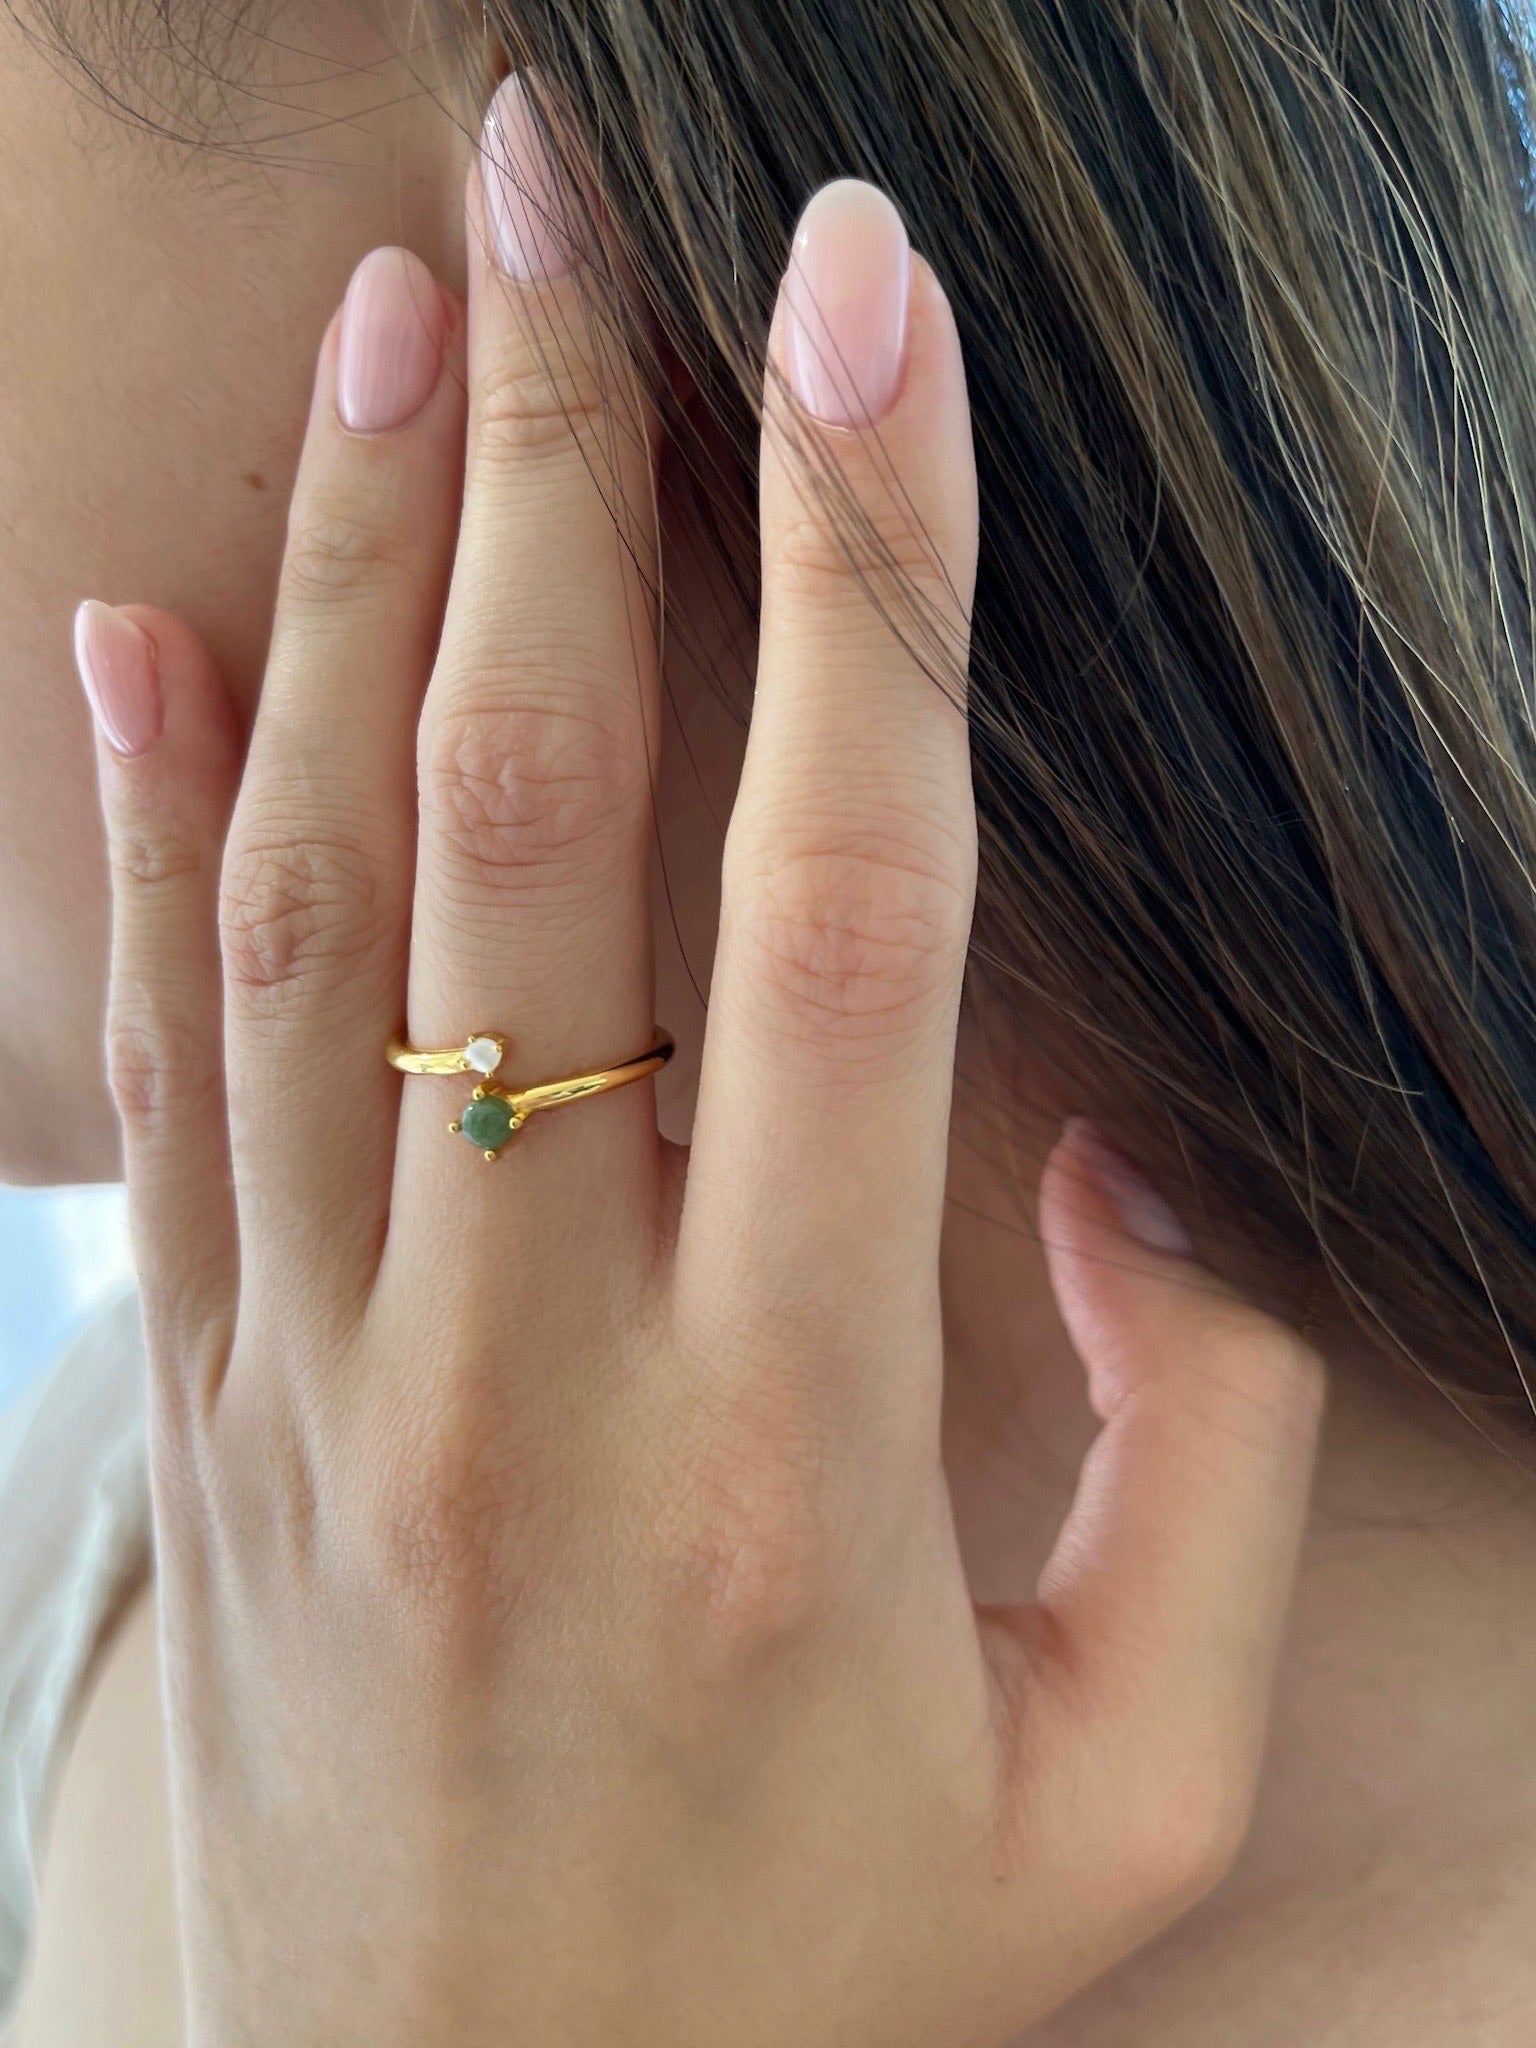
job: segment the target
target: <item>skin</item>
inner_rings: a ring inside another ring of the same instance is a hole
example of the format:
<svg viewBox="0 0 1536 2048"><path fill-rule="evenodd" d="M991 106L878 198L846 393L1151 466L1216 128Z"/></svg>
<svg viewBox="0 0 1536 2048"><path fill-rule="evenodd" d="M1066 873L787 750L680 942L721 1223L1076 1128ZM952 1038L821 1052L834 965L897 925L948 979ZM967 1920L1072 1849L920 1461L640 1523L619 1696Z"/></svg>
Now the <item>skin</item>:
<svg viewBox="0 0 1536 2048"><path fill-rule="evenodd" d="M458 194L468 143L355 8L321 8L291 58L262 53L262 96L233 94L226 116L252 154L243 162L157 142L107 114L79 78L4 22L4 133L0 137L0 246L7 266L0 343L11 381L0 436L6 747L0 782L8 886L0 918L0 1046L12 1083L0 1098L0 1173L13 1182L113 1177L119 1148L99 1055L107 902L84 708L69 684L67 620L82 590L117 599L150 594L205 636L238 707L248 714L259 686L286 505L307 400L312 350L357 259L375 243L404 240L453 283L463 266ZM185 106L188 87L153 70L131 98ZM359 67L314 86L327 48Z"/></svg>
<svg viewBox="0 0 1536 2048"><path fill-rule="evenodd" d="M161 639L164 672L185 682L183 721L168 710L165 792L223 787L232 797L239 762L207 753L227 694L239 728L257 695L281 547L282 518L304 418L317 338L339 299L351 263L375 242L403 240L451 284L466 262L460 212L467 149L421 95L377 94L387 110L320 132L316 152L346 166L338 175L249 190L190 175L186 163L104 124L19 45L0 79L7 273L26 282L0 303L6 361L20 366L24 400L8 410L1 570L11 656L4 679L5 990L26 993L0 1024L11 1069L25 1084L5 1098L7 1170L20 1178L93 1177L112 1170L117 1126L98 1076L106 901L94 810L93 754L67 667L68 606L84 593L151 599L165 611L142 616ZM1507 1784L1519 1754L1524 1652L1510 1620L1534 1588L1529 1510L1508 1472L1450 1429L1423 1396L1387 1386L1345 1353L1258 1830L1235 1874L1198 1915L1046 2020L1031 2039L1085 2042L1515 2041L1523 1990L1518 1927L1530 1892L1516 1879L1519 1806ZM1011 1162L962 1127L951 1153L945 1237L945 1452L969 1589L987 1600L1027 1598L1061 1515L1091 1425L1071 1345L1038 1256L1020 1256L1044 1145ZM840 2012L824 1990L813 2007L830 2041L969 2038L951 2020L1005 2009L1024 2020L1028 1993L1047 2002L1105 1966L1208 1882L1231 1858L1258 1734L1224 1725L1217 1821L1156 1858L1168 1895L1124 1862L1125 1811L1159 1811L1123 1785L1117 1811L1073 1812L1073 1824L1033 1842L1012 1875L1009 1940L954 1958L920 1987L931 2004L912 2033L912 1985L895 2005ZM116 1810L131 1833L160 1820L150 1769L160 1736L149 1687L154 1634L142 1604L107 1655L65 1784L49 1868L33 1997L21 2037L29 2043L122 2042L124 2012L165 2041L168 1896L122 1898L102 1812L127 1786L143 1787L144 1809ZM235 1907L247 1881L252 1786L210 1781L190 1761L197 1727L257 1698L250 1674L176 1648L210 1625L197 1591L200 1532L244 1485L239 1459L219 1451L224 1492L194 1501L169 1547L174 1756L214 1900ZM254 1624L239 1655L259 1670L264 1644L279 1642L305 1672L304 1689L273 1708L314 1712L353 1731L368 1688L337 1654L334 1626L318 1642L294 1635L292 1606ZM197 1994L216 2021L276 2031L285 2040L342 2038L312 2004L274 2012L251 2004L257 1992L216 1930L193 1922ZM89 403L101 333L120 334L124 273L134 277L150 262L197 281L172 307L148 294L135 301L148 331L129 336L143 401L133 408ZM518 1901L516 1874L497 1861L516 1828L491 1800L476 1814L472 1860L516 1925L555 1908L589 1942L597 1907L569 1886ZM408 2007L419 2021L412 2038L471 2039L461 2011L442 2015L399 1979L319 1988L341 1999L356 2038L380 2041ZM335 1338L335 1304L272 1294L236 1335L243 1386L271 1386L273 1360L297 1328L327 1325ZM611 1174L616 1133L642 1148L646 1090L573 1114L545 1155L562 1161L544 1192L572 1181L568 1146L590 1145L594 1172ZM505 1972L505 1943L489 1932L474 1960L488 1999L547 2000L545 2038L592 2037L591 2013L557 1975L531 1986ZM1072 1881L1074 1942L1042 1947L1029 1888L1064 1841L1096 1840L1096 1879ZM1164 1337L1176 1372L1197 1333L1199 1293L1138 1262L1157 1306L1120 1302L1160 1332L1136 1349L1159 1356ZM207 1161L188 1171L185 1129L171 1137L129 1119L142 1153L159 1143L166 1179L139 1168L141 1241L166 1249L186 1233L145 1221L148 1186L207 1188ZM663 785L662 840L678 851L674 867L707 878L717 868L695 793ZM1101 1274L1125 1262L1083 1260L1058 1294L1094 1369L1087 1323L1116 1315ZM343 704L315 656L318 618L289 632L291 702ZM1451 1918L1425 1925L1422 1892L1436 1858L1444 1872L1435 1894L1474 1871L1478 1942ZM619 1840L597 1836L595 1854L633 1853L636 1840L671 1839L670 1794L653 1780ZM124 929L119 986L150 989L176 946L166 933ZM1405 1884L1389 1839L1377 1784L1413 1786L1419 1829ZM707 700L686 675L675 679L727 802L734 773L729 734L708 724ZM157 1373L181 1386L207 1354L187 1327L158 1326ZM425 1345L463 1390L465 1327L451 1319L409 1328L416 1353ZM314 488L331 488L348 451L325 426L323 359ZM1462 1731L1466 1671L1501 1673L1469 1740ZM687 1023L684 986L664 948L657 1009ZM711 884L684 895L683 928L708 948ZM560 1435L572 1471L600 1470L602 1436ZM291 1145L260 1172L326 1173L334 1162ZM438 1175L465 1164L434 1124L421 1171ZM896 1758L856 1810L865 1821L887 1819ZM646 1952L600 1990L633 2010ZM1136 1717L1169 1730L1186 1756L1193 1740L1189 1709ZM583 1017L545 1015L550 1060L570 1046ZM108 807L123 816L137 786L105 758ZM687 2039L691 2015L656 2007L652 2038ZM781 1964L752 1979L746 2010L783 1994ZM816 626L797 660L780 662L781 677L815 679ZM66 1959L85 1941L104 1963L88 1989ZM810 1746L807 1795L825 1800L831 1780L824 1757ZM687 1067L698 1058L697 1007L673 1114L688 1119ZM388 1955L395 1899L379 1901L370 1930ZM184 1479L195 1460L185 1433L166 1452L170 1473ZM392 1355L353 1339L353 1362L387 1372ZM362 1834L401 1824L399 1787ZM759 1640L747 1630L724 1638L730 1670ZM953 1729L953 1683L922 1721ZM812 2041L804 2013L779 2012L780 2035ZM281 307L281 349L248 308ZM1113 1236L1087 1191L1070 1212ZM774 1900L774 1911L817 1912L814 1892ZM873 1892L900 1926L901 1881ZM344 48L362 27L339 14L326 27ZM167 613L187 620L212 658L178 635ZM615 1761L614 1785L637 1783L635 1759ZM725 1975L714 1986L741 2010L742 1983ZM267 1927L288 1955L302 1928ZM440 1843L442 1815L409 1809ZM203 1302L202 1330L220 1320L215 1289ZM459 1019L423 1016L423 1026L453 1035ZM1292 1433L1272 1410L1265 1445ZM1415 1712L1388 1715L1383 1699L1411 1699ZM143 220L156 220L156 248L145 253ZM540 1725L569 1725L557 1700ZM163 1298L188 1299L185 1270ZM86 132L91 148L66 149L70 131ZM275 231L276 218L302 222L303 234ZM560 1662L525 1651L534 1673ZM515 1660L499 1667L498 1686L518 1676ZM474 1897L462 1901L474 1950ZM212 1671L201 1697L188 1670ZM924 1659L932 1650L931 1617L923 1622Z"/></svg>

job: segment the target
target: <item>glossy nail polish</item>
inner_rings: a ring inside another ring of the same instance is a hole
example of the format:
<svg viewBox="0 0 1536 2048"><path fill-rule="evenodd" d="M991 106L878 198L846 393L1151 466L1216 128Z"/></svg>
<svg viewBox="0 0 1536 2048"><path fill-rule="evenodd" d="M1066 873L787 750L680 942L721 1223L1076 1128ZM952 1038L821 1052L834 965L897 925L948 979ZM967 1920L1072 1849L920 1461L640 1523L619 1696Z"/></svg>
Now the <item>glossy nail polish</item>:
<svg viewBox="0 0 1536 2048"><path fill-rule="evenodd" d="M559 166L551 159L523 79L515 73L502 82L491 102L485 119L481 149L482 186L492 255L500 271L524 283L556 278L572 270L579 256L579 229L565 192Z"/></svg>
<svg viewBox="0 0 1536 2048"><path fill-rule="evenodd" d="M905 364L910 283L910 248L901 217L888 197L870 184L850 179L829 184L814 195L800 218L784 283L783 366L796 399L807 412L827 425L851 429L875 424L888 411L899 390Z"/></svg>
<svg viewBox="0 0 1536 2048"><path fill-rule="evenodd" d="M407 424L427 402L440 375L447 324L445 301L425 263L405 248L385 247L370 252L355 269L344 301L337 368L337 409L342 422L352 431L366 434L387 432Z"/></svg>
<svg viewBox="0 0 1536 2048"><path fill-rule="evenodd" d="M105 604L90 599L79 606L74 619L74 652L81 681L97 724L115 752L130 758L147 752L162 735L163 711L155 648L146 634L125 614Z"/></svg>

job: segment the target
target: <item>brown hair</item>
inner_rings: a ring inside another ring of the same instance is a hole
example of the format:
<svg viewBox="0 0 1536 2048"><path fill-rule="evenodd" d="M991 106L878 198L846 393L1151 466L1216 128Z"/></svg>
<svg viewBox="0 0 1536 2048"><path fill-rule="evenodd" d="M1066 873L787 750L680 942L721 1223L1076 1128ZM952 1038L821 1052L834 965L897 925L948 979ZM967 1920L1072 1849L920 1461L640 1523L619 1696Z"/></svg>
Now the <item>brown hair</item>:
<svg viewBox="0 0 1536 2048"><path fill-rule="evenodd" d="M823 179L858 173L890 191L955 304L972 388L983 516L971 692L984 861L976 946L980 982L1044 1033L1075 1106L1103 1106L1155 1176L1204 1188L1212 1223L1234 1213L1274 1274L1323 1264L1372 1328L1446 1380L1482 1393L1518 1393L1536 1334L1536 933L1531 537L1536 536L1536 294L1524 29L1511 7L1458 0L689 0L490 0L486 12L516 62L535 62L573 108L665 344L702 392L709 433L684 414L669 425L707 479L723 422L743 475L750 467L763 336L795 212Z"/></svg>
<svg viewBox="0 0 1536 2048"><path fill-rule="evenodd" d="M1536 435L1536 284L1525 19L1512 0L581 0L439 0L446 19L537 70L572 118L644 295L672 461L708 506L726 569L751 560L750 487L767 321L796 212L822 180L857 173L890 191L951 296L966 350L983 507L971 698L984 861L976 941L978 998L1024 1015L1060 1064L1063 1100L1104 1114L1156 1179L1194 1186L1214 1227L1231 1214L1270 1281L1323 1266L1373 1331L1449 1384L1519 1397L1536 1340L1536 825L1531 546Z"/></svg>

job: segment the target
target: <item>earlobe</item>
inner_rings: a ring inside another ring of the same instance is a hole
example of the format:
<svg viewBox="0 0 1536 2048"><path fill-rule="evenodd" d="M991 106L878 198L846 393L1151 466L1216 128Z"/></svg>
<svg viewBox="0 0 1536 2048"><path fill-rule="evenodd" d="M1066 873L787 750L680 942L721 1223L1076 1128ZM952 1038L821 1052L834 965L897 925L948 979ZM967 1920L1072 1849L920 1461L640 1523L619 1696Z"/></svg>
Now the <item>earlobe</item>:
<svg viewBox="0 0 1536 2048"><path fill-rule="evenodd" d="M1192 1258L1165 1247L1183 1225L1093 1127L1075 1122L1065 1131L1042 1176L1040 1225L1056 1298L1104 1426L1087 1457L1073 1506L1039 1589L1080 1670L1095 1669L1116 1696L1146 1698L1155 1681L1173 1717L1197 1725L1220 1698L1241 1716L1237 1747L1254 1755L1296 1562L1322 1408L1322 1366L1300 1338L1243 1300Z"/></svg>

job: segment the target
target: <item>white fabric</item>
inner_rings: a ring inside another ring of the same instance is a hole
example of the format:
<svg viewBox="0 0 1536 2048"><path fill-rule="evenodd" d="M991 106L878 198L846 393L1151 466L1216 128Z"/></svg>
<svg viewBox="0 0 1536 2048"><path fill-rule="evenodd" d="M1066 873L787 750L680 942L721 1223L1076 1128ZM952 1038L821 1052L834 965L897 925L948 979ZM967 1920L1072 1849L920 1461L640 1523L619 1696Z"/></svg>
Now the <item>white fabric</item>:
<svg viewBox="0 0 1536 2048"><path fill-rule="evenodd" d="M9 2018L18 1993L35 1912L37 1844L72 1708L105 1618L148 1559L149 1523L144 1356L136 1295L128 1294L103 1313L45 1374L0 1413L0 1829L0 2026Z"/></svg>

